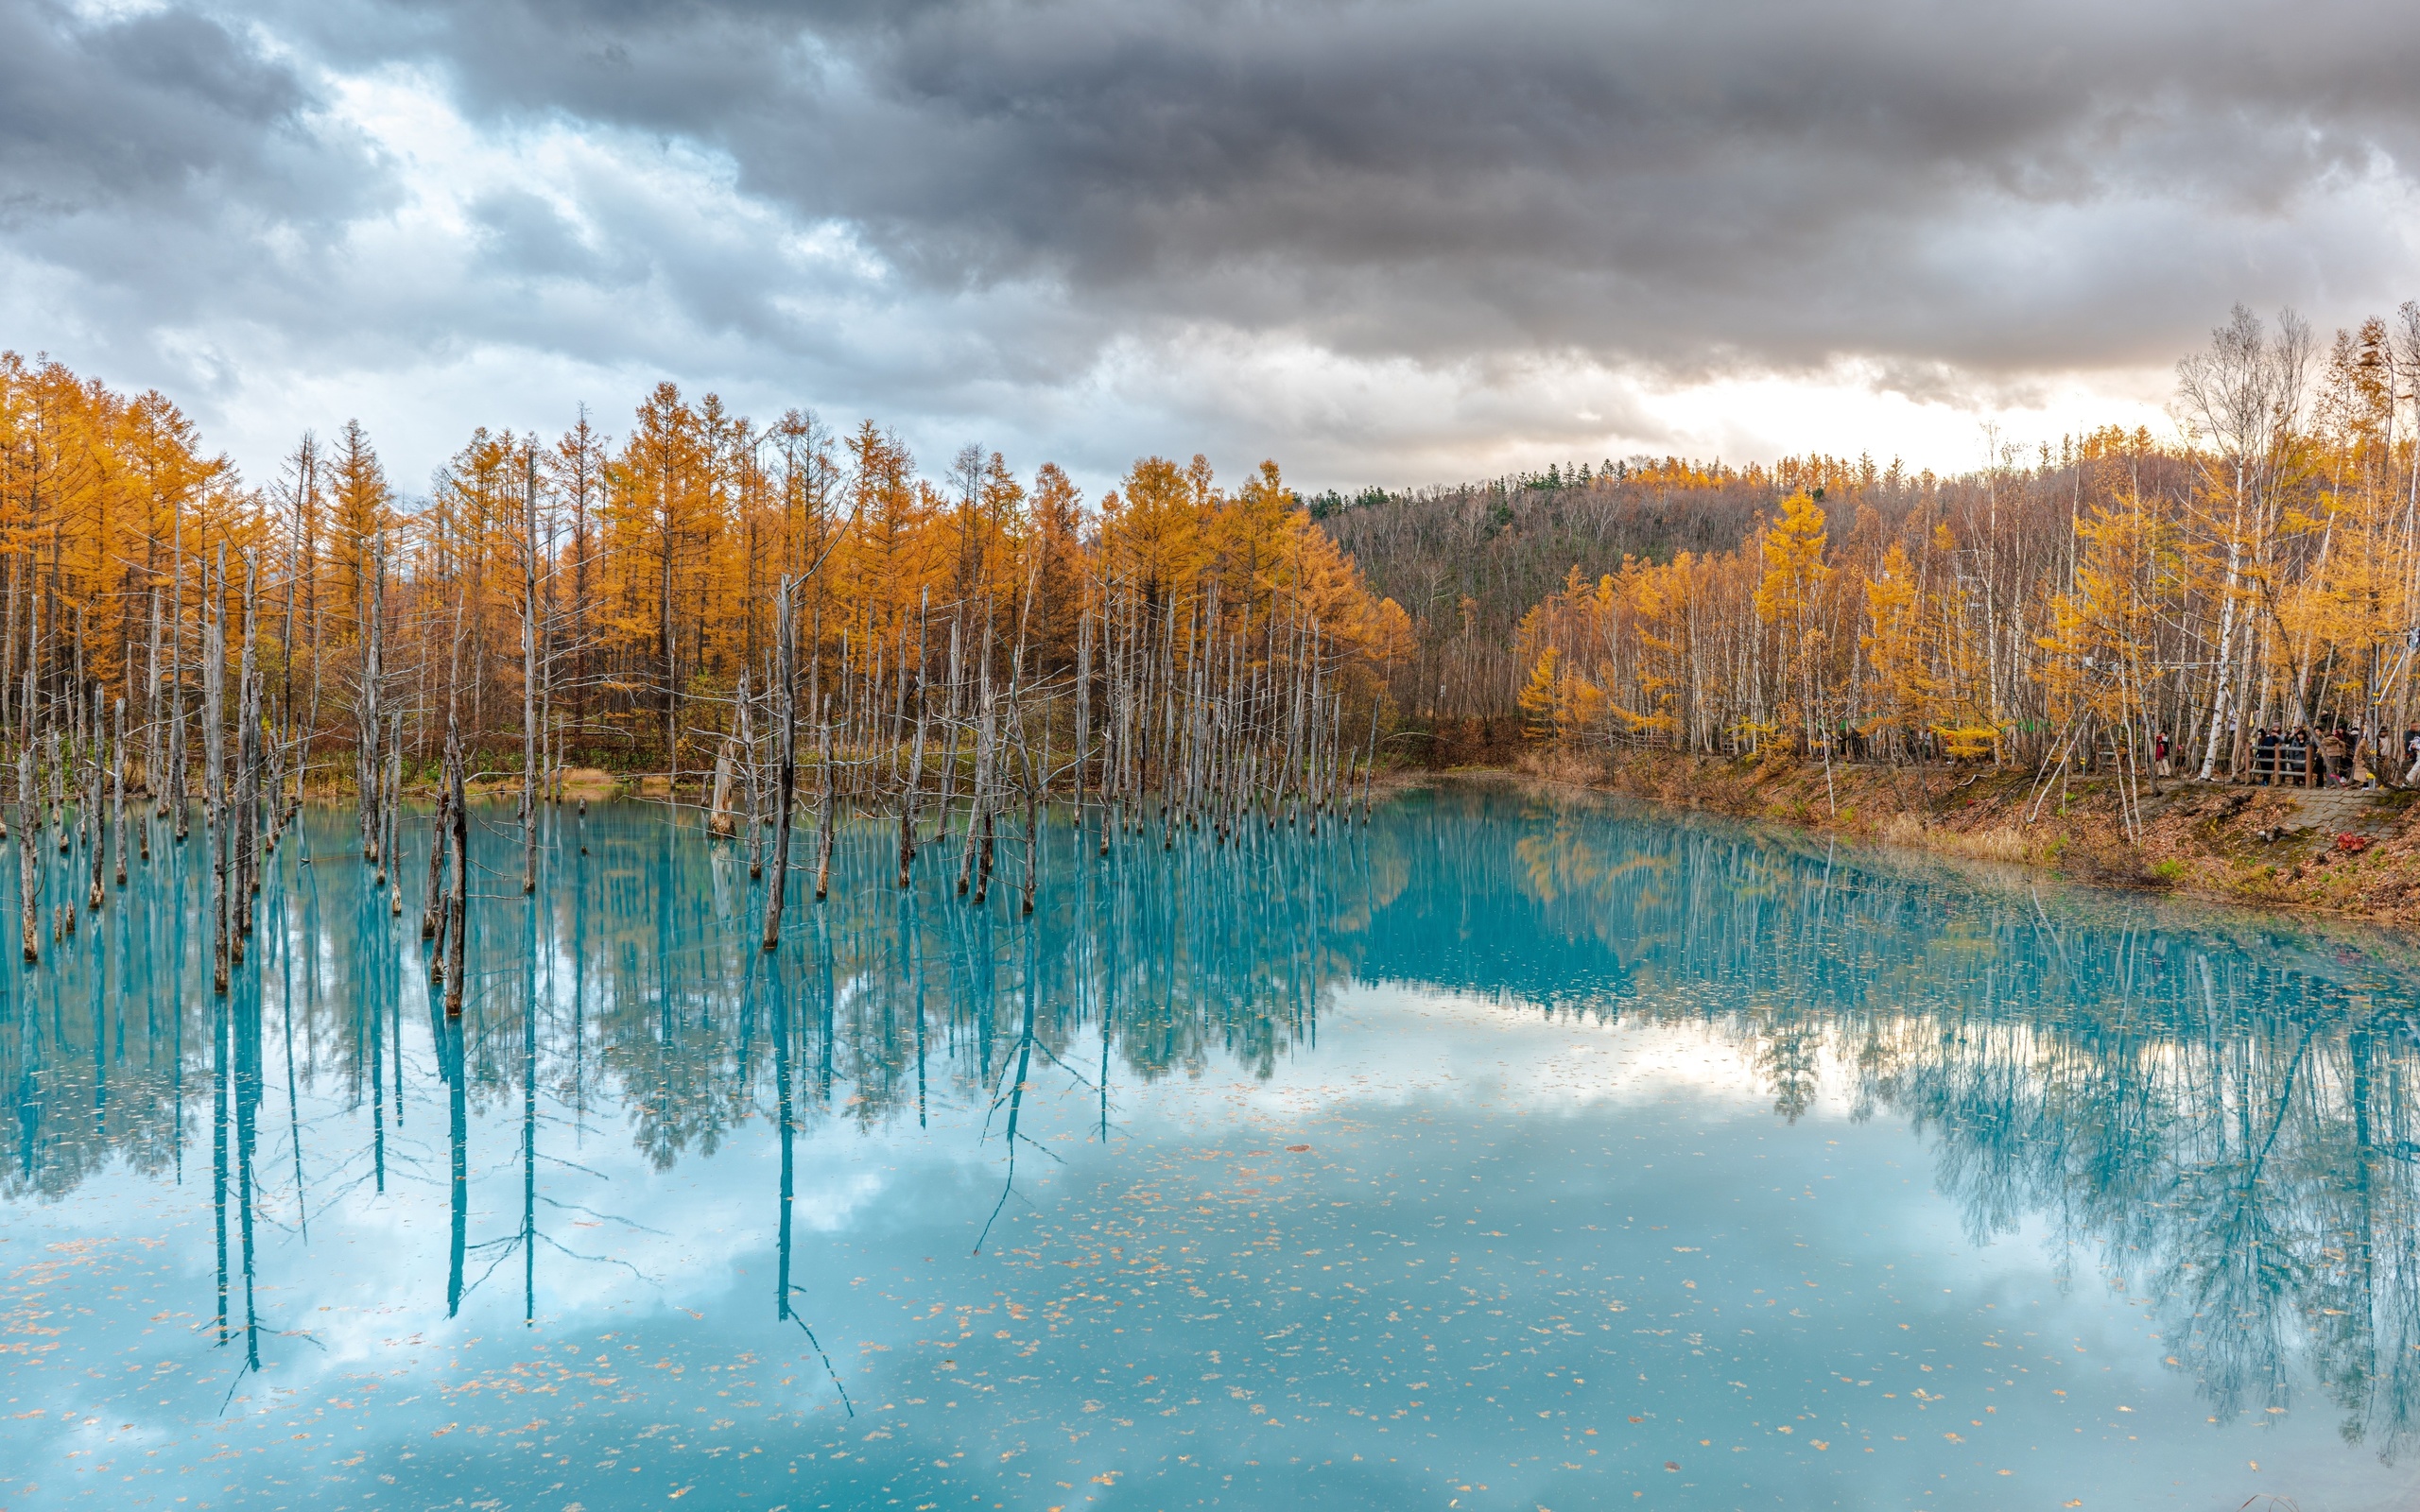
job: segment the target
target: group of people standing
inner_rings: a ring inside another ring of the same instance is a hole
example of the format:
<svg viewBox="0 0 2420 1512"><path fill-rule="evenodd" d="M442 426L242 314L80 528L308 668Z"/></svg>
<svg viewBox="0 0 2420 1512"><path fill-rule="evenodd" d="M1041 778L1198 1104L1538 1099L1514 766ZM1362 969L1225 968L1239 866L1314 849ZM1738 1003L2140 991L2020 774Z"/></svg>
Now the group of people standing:
<svg viewBox="0 0 2420 1512"><path fill-rule="evenodd" d="M2391 747L2381 759L2368 730L2340 724L2329 727L2268 727L2256 730L2249 750L2250 764L2241 780L2254 785L2377 787L2377 761L2385 760L2390 778L2399 769L2405 785L2420 784L2420 726L2404 730L2399 762ZM2162 779L2176 777L2179 766L2192 767L2192 753L2164 729L2151 742L2153 772ZM1906 752L1921 763L1945 759L1947 755L1938 731L1921 726L1906 732ZM1865 760L1870 754L1864 731L1844 721L1831 752L1845 760ZM2078 751L2075 758L2090 769L2089 751ZM2113 762L2118 756L2104 747L2100 759Z"/></svg>
<svg viewBox="0 0 2420 1512"><path fill-rule="evenodd" d="M2361 731L2340 725L2317 729L2271 727L2257 730L2254 739L2249 781L2256 785L2316 786L2375 786L2376 779L2371 765L2371 744ZM2406 732L2407 752L2420 741L2420 730Z"/></svg>
<svg viewBox="0 0 2420 1512"><path fill-rule="evenodd" d="M2251 764L2244 779L2253 785L2375 787L2377 783L2371 743L2364 730L2339 725L2332 727L2273 727L2257 730L2251 744ZM2180 748L2169 731L2159 731L2152 744L2154 771L2162 778L2173 776ZM2420 775L2420 727L2405 730L2401 765Z"/></svg>

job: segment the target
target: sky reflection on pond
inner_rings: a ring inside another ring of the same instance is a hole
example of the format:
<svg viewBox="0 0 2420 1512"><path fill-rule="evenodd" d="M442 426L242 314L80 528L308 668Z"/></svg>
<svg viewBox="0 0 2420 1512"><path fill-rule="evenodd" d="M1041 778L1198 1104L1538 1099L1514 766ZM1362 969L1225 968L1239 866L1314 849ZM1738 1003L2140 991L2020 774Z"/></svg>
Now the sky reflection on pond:
<svg viewBox="0 0 2420 1512"><path fill-rule="evenodd" d="M330 818L277 858L250 965L221 1000L172 902L177 849L0 1000L0 1070L14 1119L0 1181L0 1505L423 1506L959 1506L2229 1505L2266 1492L2315 1508L2408 1505L2420 1381L2420 1255L2415 1255L2412 959L2399 941L1825 849L1505 785L1408 792L1362 827L1123 842L1103 861L1058 816L1030 926L1005 886L980 910L953 898L939 856L908 894L884 885L890 832L853 835L829 903L797 905L779 954L753 949L745 857L636 804L554 815L539 902L500 873L475 904L471 1002L458 1025L430 1013L415 913L393 919Z"/></svg>

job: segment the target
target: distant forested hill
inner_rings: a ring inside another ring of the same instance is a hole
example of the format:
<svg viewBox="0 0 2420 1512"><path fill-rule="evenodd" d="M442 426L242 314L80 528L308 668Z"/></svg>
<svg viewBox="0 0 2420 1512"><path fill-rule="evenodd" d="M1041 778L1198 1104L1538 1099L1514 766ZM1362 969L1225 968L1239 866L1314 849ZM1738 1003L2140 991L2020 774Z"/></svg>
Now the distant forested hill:
<svg viewBox="0 0 2420 1512"><path fill-rule="evenodd" d="M1751 538L1787 492L1802 486L1874 498L1894 522L1936 479L1826 458L1787 461L1772 469L1639 458L1565 473L1558 465L1546 472L1392 494L1374 489L1349 498L1333 492L1305 500L1318 521L1358 563L1374 594L1392 597L1412 616L1420 653L1397 678L1395 697L1408 713L1452 718L1510 713L1527 667L1517 663L1513 631L1528 610L1562 588L1574 567L1587 581L1617 569L1626 556L1667 562L1679 554L1728 551Z"/></svg>

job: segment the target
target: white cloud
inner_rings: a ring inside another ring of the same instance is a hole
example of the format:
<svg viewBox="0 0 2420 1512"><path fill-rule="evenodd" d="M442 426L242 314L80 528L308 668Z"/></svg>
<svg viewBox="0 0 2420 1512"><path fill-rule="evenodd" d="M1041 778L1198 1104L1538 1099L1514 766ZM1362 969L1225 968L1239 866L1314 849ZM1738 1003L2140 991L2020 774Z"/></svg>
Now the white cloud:
<svg viewBox="0 0 2420 1512"><path fill-rule="evenodd" d="M1245 35L1182 8L1022 11L948 3L876 22L729 7L587 15L579 46L530 48L553 23L525 7L204 11L123 0L25 11L25 35L118 93L85 122L0 113L0 341L177 398L259 479L300 431L362 418L408 489L481 424L554 433L584 400L609 429L662 377L766 420L793 404L894 424L929 463L974 439L1027 467L1055 458L1097 490L1139 454L1206 452L1224 473L1275 455L1303 487L1421 484L1639 451L1758 459L1816 449L1954 472L1975 464L1986 422L2021 446L2104 423L2164 425L2169 364L2235 301L2298 303L2325 326L2395 302L2420 234L2408 158L2412 114L2387 69L2411 18L2350 7L2250 57L2217 22L2187 34L2138 15L2058 70L2027 66L2026 47L2070 18L2051 0L2020 16L1901 25L1859 0L1736 35L1693 19L1524 3L1514 26L1448 5L1322 11Z"/></svg>

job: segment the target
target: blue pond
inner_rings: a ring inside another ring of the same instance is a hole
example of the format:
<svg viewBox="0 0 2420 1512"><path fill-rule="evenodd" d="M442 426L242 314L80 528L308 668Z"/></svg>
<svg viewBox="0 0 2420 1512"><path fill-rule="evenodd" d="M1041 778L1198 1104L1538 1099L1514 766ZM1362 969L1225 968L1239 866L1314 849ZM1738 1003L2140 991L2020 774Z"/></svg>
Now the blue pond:
<svg viewBox="0 0 2420 1512"><path fill-rule="evenodd" d="M780 951L759 951L746 850L639 803L546 812L538 897L522 897L511 808L480 811L464 1015L433 1014L417 919L427 826L413 825L399 919L336 814L311 814L268 870L247 961L216 997L197 922L199 842L169 843L36 969L0 973L0 1507L494 1508L1816 1507L2403 1507L2420 1501L2409 1457L2420 1414L2419 955L2395 939L1701 825L1574 797L1475 782L1397 795L1366 825L1116 839L1046 816L1034 916L1018 913L1019 844L980 908L955 896L955 835L893 887L893 828L844 832L827 903L796 886Z"/></svg>

